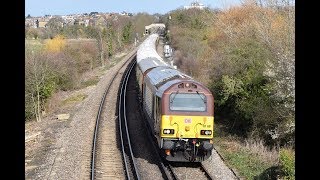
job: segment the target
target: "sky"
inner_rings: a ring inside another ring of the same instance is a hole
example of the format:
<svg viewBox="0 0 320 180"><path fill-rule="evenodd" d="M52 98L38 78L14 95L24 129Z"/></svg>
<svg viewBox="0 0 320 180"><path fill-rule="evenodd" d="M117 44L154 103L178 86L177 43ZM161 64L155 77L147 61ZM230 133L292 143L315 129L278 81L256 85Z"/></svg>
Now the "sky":
<svg viewBox="0 0 320 180"><path fill-rule="evenodd" d="M25 15L37 16L52 15L64 15L81 13L100 12L111 12L118 13L124 11L133 13L144 12L151 14L157 13L164 14L172 10L183 7L185 5L189 5L194 0L25 0ZM218 8L223 9L240 3L240 0L197 0L201 3L212 8Z"/></svg>

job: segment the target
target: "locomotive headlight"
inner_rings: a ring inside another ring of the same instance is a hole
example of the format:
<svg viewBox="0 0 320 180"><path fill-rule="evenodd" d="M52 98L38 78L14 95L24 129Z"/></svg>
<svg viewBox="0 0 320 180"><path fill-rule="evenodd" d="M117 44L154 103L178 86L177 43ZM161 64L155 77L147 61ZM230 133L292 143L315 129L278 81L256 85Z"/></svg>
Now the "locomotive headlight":
<svg viewBox="0 0 320 180"><path fill-rule="evenodd" d="M164 129L163 132L163 134L174 134L174 129Z"/></svg>
<svg viewBox="0 0 320 180"><path fill-rule="evenodd" d="M200 134L203 135L211 135L212 133L212 131L210 130L201 130Z"/></svg>

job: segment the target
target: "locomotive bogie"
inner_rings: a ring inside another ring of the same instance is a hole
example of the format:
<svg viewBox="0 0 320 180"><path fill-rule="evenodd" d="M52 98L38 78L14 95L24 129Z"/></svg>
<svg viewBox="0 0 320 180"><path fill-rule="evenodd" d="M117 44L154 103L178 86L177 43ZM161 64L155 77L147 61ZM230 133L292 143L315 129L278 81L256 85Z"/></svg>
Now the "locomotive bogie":
<svg viewBox="0 0 320 180"><path fill-rule="evenodd" d="M169 161L192 162L199 162L203 161L207 159L211 156L212 152L213 146L212 140L204 139L173 139L165 138L167 139L162 139L162 142L160 146L162 149L163 154L164 158L168 160Z"/></svg>

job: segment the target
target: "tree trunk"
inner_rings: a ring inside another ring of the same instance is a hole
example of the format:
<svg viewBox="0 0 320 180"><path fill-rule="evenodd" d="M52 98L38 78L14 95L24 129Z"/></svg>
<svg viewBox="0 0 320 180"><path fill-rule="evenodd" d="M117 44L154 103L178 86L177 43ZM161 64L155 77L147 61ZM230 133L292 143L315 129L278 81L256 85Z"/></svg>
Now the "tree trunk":
<svg viewBox="0 0 320 180"><path fill-rule="evenodd" d="M103 50L101 50L100 55L101 66L104 67L104 57L103 59L104 54Z"/></svg>
<svg viewBox="0 0 320 180"><path fill-rule="evenodd" d="M91 58L90 63L90 69L92 72L93 68L93 60L95 59Z"/></svg>
<svg viewBox="0 0 320 180"><path fill-rule="evenodd" d="M117 39L120 49L122 48L121 40L120 39L120 31L118 31L117 35Z"/></svg>
<svg viewBox="0 0 320 180"><path fill-rule="evenodd" d="M104 54L103 45L103 41L102 36L100 31L99 31L100 45L100 57L101 65L103 68L105 64L104 63Z"/></svg>
<svg viewBox="0 0 320 180"><path fill-rule="evenodd" d="M41 115L40 100L40 91L39 93L40 89L39 91L39 85L37 85L37 115L38 119L37 117L37 122L41 122Z"/></svg>
<svg viewBox="0 0 320 180"><path fill-rule="evenodd" d="M37 105L34 99L34 95L32 94L31 93L31 97L33 104L33 109L36 117L36 121L39 122L39 121L38 118L39 120L37 113Z"/></svg>

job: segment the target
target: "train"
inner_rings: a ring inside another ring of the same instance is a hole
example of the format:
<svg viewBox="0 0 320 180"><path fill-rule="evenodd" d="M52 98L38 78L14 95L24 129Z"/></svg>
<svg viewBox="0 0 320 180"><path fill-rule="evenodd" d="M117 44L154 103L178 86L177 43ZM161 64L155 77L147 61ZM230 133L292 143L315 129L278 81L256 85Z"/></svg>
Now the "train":
<svg viewBox="0 0 320 180"><path fill-rule="evenodd" d="M201 162L208 159L212 155L213 145L214 115L214 99L213 95L208 88L185 73L181 72L165 62L156 51L156 47L159 41L159 34L155 33L148 36L139 46L137 50L136 78L138 85L140 101L141 105L149 126L162 155L167 161L178 162Z"/></svg>

